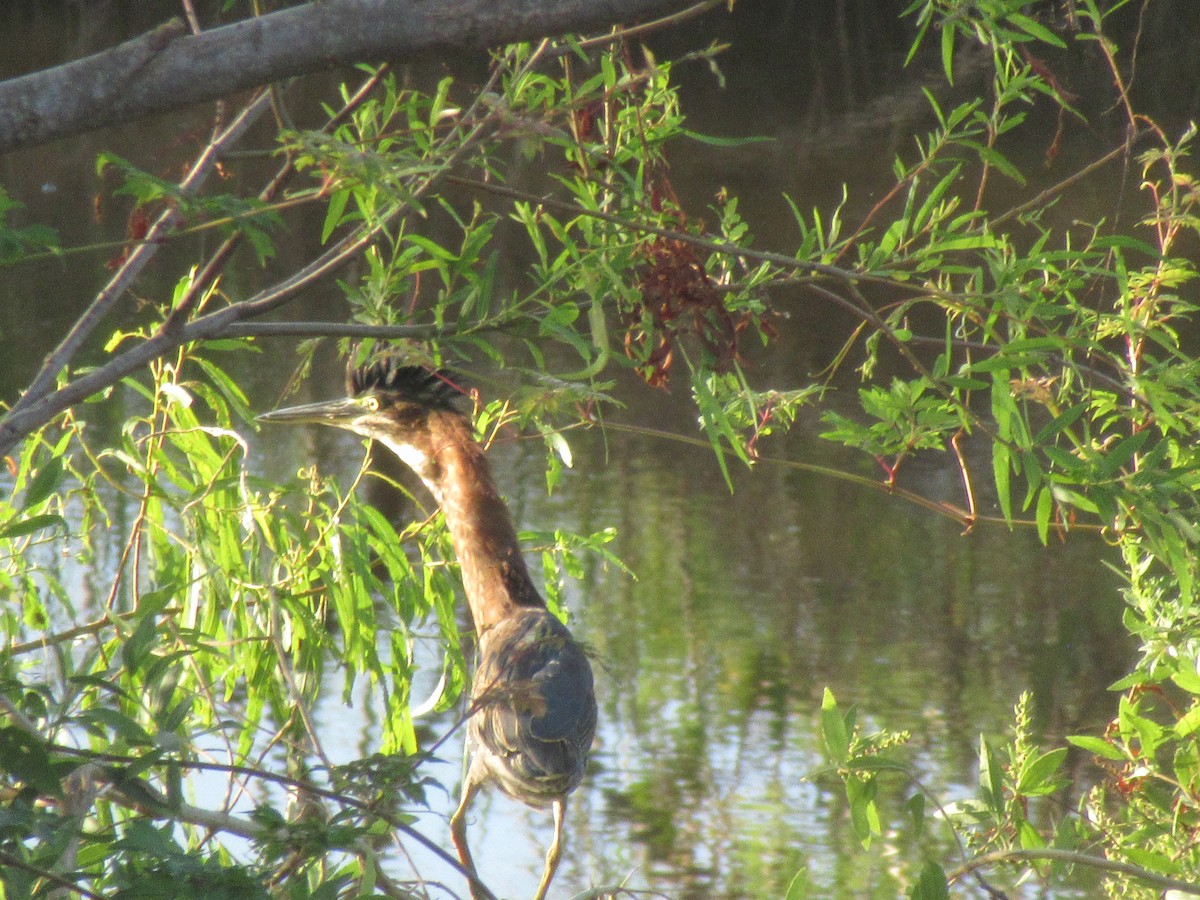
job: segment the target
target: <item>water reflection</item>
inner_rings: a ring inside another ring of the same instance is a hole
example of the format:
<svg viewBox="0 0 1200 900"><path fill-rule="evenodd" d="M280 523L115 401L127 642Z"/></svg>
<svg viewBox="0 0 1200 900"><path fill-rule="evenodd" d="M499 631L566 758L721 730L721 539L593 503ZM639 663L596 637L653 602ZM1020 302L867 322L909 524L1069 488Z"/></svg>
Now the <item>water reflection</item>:
<svg viewBox="0 0 1200 900"><path fill-rule="evenodd" d="M614 549L638 578L595 565L568 593L578 635L596 648L602 716L592 773L572 799L567 854L554 886L557 896L603 884L655 889L670 897L774 897L803 871L814 897L896 897L901 891L893 861L910 858L932 840L897 827L867 853L858 845L838 786L804 779L820 762L815 713L826 685L871 727L910 730L910 750L927 786L946 800L963 795L975 781L977 737L1007 729L1016 697L1031 690L1037 726L1050 742L1069 732L1094 732L1113 712L1105 686L1126 672L1131 648L1120 626L1118 583L1104 567L1105 548L1082 534L1043 549L1032 534L986 527L964 537L956 523L860 488L770 463L735 473L732 495L707 451L615 430L572 434L576 465L553 496L545 496L540 444L516 442L497 448L497 475L524 528L618 529ZM808 6L789 3L733 21L725 93L704 73L683 69L691 127L716 134L776 134L776 146L714 154L698 146L674 153L673 181L691 208L700 210L723 183L747 197L743 210L760 210L752 225L774 245L794 232L778 192L789 191L804 208L835 199L843 180L855 180L860 204L872 203L870 178L887 178L886 158L920 126L920 113L889 90L919 97L920 78L901 85L893 65L908 46L904 31L894 27L895 2L826 4L844 20L810 19ZM68 244L121 237L119 214L94 224L78 211L90 207L92 160L101 147L129 154L170 145L179 122L152 122L102 137L88 136L46 162L15 153L0 172L37 220L58 221ZM481 872L502 895L521 896L537 885L549 819L489 791L474 805L471 831ZM88 298L103 279L103 268L54 264L35 274L0 273L5 357L19 361L31 335L57 336L77 311L44 297ZM795 307L788 332L750 375L755 383L789 387L801 373L820 369L837 349L824 336L845 331L826 311ZM351 472L361 450L355 439L318 429L253 436L254 467L279 480L317 459L325 472ZM375 752L378 710L361 694L351 710L332 695L319 711L323 740L337 763ZM625 424L648 423L689 435L697 431L686 402L627 383ZM276 342L236 375L256 406L272 406L294 353ZM817 423L808 421L791 439L762 447L769 456L872 471L816 439ZM957 472L921 462L904 473L909 485L930 496L957 500ZM340 391L340 364L328 359L294 401L322 399ZM434 792L419 826L449 847L445 823L455 797ZM125 421L119 403L92 406L98 446ZM311 225L282 247L281 270L312 250ZM414 858L416 871L461 890L461 880L427 856ZM329 318L328 297L312 296L299 317ZM450 746L433 776L453 783L458 759ZM903 821L899 791L881 809L889 826ZM85 579L87 592L101 592L108 561ZM9 398L24 378L17 363L0 389ZM691 34L666 41L687 51L704 42ZM230 288L260 276L234 267ZM825 34L851 36L848 57ZM126 531L118 503L113 535ZM38 188L49 177L60 187L48 195ZM428 726L440 734L452 721L443 717ZM805 38L789 43L802 18ZM1087 140L1064 151L1087 154ZM396 871L410 871L398 853Z"/></svg>
<svg viewBox="0 0 1200 900"><path fill-rule="evenodd" d="M911 730L914 754L929 787L950 799L974 782L976 736L1005 728L1020 691L1033 690L1039 723L1052 735L1087 728L1111 714L1103 687L1124 673L1127 660L1114 578L1100 565L1098 548L1082 540L1044 550L1029 536L986 530L965 538L956 524L829 480L768 465L740 475L730 497L711 458L700 452L610 435L606 468L588 452L551 513L560 521L574 509L589 510L581 526L608 519L620 529L616 551L639 574L636 583L609 574L580 590L584 632L608 663L602 771L587 791L604 806L604 821L641 847L645 881L670 893L682 887L700 896L776 896L803 862L812 868L814 884L855 896L866 884L843 883L838 860L859 878L868 859L878 870L868 881L884 896L896 896L880 855L856 852L838 792L801 781L819 762L813 714L827 685L843 704L857 703L870 727ZM810 439L800 437L776 451L792 458L838 462Z"/></svg>
<svg viewBox="0 0 1200 900"><path fill-rule="evenodd" d="M827 685L844 705L857 703L865 728L911 731L909 754L924 784L945 802L974 792L978 734L1001 736L1021 691L1032 691L1037 725L1047 741L1098 727L1112 712L1104 687L1126 671L1128 654L1115 578L1102 566L1103 548L1081 537L1043 549L1032 535L987 528L963 537L957 524L851 486L768 463L736 474L731 496L710 453L623 432L572 434L576 466L553 496L545 497L538 442L514 441L494 449L495 466L523 528L618 529L614 550L637 574L636 580L597 564L568 592L574 628L596 650L601 723L590 777L572 798L568 850L555 892L577 892L603 884L655 890L671 897L780 897L796 873L805 871L813 897L897 897L904 887L894 874L896 859L912 859L933 840L905 829L903 784L881 801L886 837L865 853L852 830L840 785L807 777L822 763L815 714ZM535 886L549 822L492 791L479 799L471 831L478 836L480 869L503 896L522 896ZM371 722L334 702L321 713L331 737L351 759L373 745ZM850 466L855 464L803 432L766 450L770 456ZM455 798L435 792L421 827L441 841ZM358 456L354 441L327 445L326 469ZM943 489L944 472L916 470L912 483L935 495ZM283 454L270 435L272 457L305 461L312 449L302 437ZM426 877L458 883L432 859L417 857L416 868ZM459 750L448 748L437 776L452 782ZM661 423L651 405L639 413Z"/></svg>

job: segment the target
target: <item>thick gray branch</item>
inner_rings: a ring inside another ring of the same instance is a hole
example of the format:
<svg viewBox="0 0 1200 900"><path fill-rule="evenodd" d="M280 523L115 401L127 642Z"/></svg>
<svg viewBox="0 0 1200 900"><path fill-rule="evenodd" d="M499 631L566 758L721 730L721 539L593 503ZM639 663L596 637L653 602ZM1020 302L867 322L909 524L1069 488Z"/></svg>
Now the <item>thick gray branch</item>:
<svg viewBox="0 0 1200 900"><path fill-rule="evenodd" d="M661 15L687 7L694 0L316 0L310 3L192 35L179 20L109 50L50 69L0 82L0 153L208 100L296 75L367 61L412 59L447 50L479 49L571 31L586 31Z"/></svg>

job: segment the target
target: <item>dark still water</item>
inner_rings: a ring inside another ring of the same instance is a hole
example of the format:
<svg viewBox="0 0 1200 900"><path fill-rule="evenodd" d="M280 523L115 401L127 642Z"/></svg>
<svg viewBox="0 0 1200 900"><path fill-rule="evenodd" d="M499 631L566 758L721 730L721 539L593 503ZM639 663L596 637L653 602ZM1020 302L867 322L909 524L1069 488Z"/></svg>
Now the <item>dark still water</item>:
<svg viewBox="0 0 1200 900"><path fill-rule="evenodd" d="M872 465L819 440L816 420L762 446L765 459L751 471L735 469L731 494L710 451L647 433L648 428L699 435L684 391L667 395L628 380L618 390L628 407L612 417L618 428L570 433L575 464L552 496L546 494L540 441L513 441L494 450L498 478L524 529L616 530L611 548L637 577L596 564L567 588L574 629L596 652L601 721L591 773L570 803L567 849L552 896L622 885L668 897L781 897L798 873L809 897L897 897L907 890L897 866L930 851L953 864L955 855L942 834L914 833L902 805L914 790L900 780L886 781L880 800L885 836L864 851L853 832L840 784L820 776L819 706L827 687L843 706L857 705L864 730L908 730L908 754L924 786L946 803L975 794L979 734L1003 738L1021 693L1031 693L1035 727L1050 746L1067 734L1100 731L1116 707L1106 687L1129 670L1131 647L1122 628L1119 580L1105 567L1106 547L1084 534L1041 548L1033 534L984 525L964 536L958 524L894 497L788 465L797 461L878 476ZM732 20L719 13L661 40L660 57L726 38L725 91L702 66L681 70L689 128L714 135L766 135L774 141L725 151L693 143L673 150L672 182L687 204L701 211L721 186L745 197L742 208L764 246L785 247L794 231L781 191L806 208L834 203L849 184L848 220L868 210L888 184L891 157L930 127L920 87L932 83L927 65L900 70L912 33L895 16L907 2L841 2L740 4ZM211 115L204 109L176 120L158 120L0 159L0 178L33 219L57 226L67 243L122 239L120 212L93 216L95 152L112 149L146 166L138 148L167 148L160 175L183 163L195 145L175 138ZM7 401L107 276L102 259L0 272L0 350L9 361L0 389ZM470 836L484 880L503 896L527 896L537 884L551 820L489 790L474 805ZM748 375L757 386L792 387L838 352L846 325L834 315L806 306ZM374 707L364 698L351 708L332 695L320 711L322 736L336 763L375 751ZM110 3L115 22L79 21L77 4L41 3L35 34L115 35L142 27L127 5ZM303 429L249 434L256 465L284 478L312 460L314 441ZM252 403L263 410L274 404L294 359L292 345L276 341L241 379ZM960 503L957 470L923 459L906 471L904 484L928 496ZM462 889L459 878L428 855L394 853L393 870ZM362 454L359 442L338 436L319 439L322 469L351 472ZM417 827L449 848L446 819L458 799L435 792ZM332 397L341 385L337 361L327 354L304 395ZM281 268L313 251L304 229L275 264ZM436 777L453 783L461 744L450 743ZM1063 152L1087 158L1094 138L1082 133ZM45 64L54 47L31 49L28 66ZM1093 896L1097 887L1084 880L1072 896ZM1103 214L1092 209L1063 211L1089 220ZM1043 896L1033 885L1010 896ZM436 734L451 722L430 721Z"/></svg>

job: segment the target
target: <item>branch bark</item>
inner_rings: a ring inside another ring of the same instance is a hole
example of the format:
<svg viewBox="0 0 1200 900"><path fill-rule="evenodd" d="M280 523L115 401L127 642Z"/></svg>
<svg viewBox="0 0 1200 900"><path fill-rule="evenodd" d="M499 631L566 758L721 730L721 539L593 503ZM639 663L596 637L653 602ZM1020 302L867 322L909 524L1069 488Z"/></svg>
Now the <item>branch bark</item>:
<svg viewBox="0 0 1200 900"><path fill-rule="evenodd" d="M438 52L474 50L571 31L595 30L619 22L639 21L683 9L695 0L427 0L315 0L310 3L191 35L178 18L147 34L97 54L0 83L0 153L211 100L293 76L369 61L410 60Z"/></svg>

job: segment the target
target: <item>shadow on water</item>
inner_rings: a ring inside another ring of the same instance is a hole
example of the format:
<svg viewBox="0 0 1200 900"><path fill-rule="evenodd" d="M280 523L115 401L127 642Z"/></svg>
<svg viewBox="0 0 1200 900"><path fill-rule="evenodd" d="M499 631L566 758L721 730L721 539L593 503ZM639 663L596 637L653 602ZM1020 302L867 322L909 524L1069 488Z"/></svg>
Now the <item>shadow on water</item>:
<svg viewBox="0 0 1200 900"><path fill-rule="evenodd" d="M923 783L946 801L965 796L975 781L978 734L1001 734L1022 691L1032 693L1036 728L1052 744L1071 732L1096 732L1114 712L1106 687L1128 670L1132 647L1120 624L1119 580L1103 565L1109 553L1100 542L1078 534L1043 549L1032 534L983 526L965 537L957 524L888 496L771 461L735 473L731 494L709 452L642 434L595 430L571 435L576 465L553 496L545 496L540 444L516 442L496 449L498 476L524 528L617 529L614 551L638 577L595 566L568 592L579 635L598 651L602 721L591 775L573 800L568 851L557 892L623 882L674 897L779 897L796 872L807 872L813 896L896 897L900 890L887 859L931 838L888 827L904 818L902 790L882 802L886 837L868 853L857 843L839 786L810 775L822 762L815 714L827 686L872 729L906 730ZM930 126L921 87L940 83L935 61L900 70L912 33L895 19L908 0L806 4L785 0L712 16L654 44L661 58L720 39L733 45L720 62L729 86L723 91L700 65L680 70L690 127L709 134L773 136L774 143L717 152L698 144L673 151L672 181L689 206L701 211L721 186L744 197L743 209L765 246L786 246L793 231L781 190L806 207L835 203L846 181L861 215L887 186L890 158ZM67 244L121 239L123 216L84 217L101 185L94 174L94 153L109 148L140 163L139 148L177 147L179 166L194 146L178 138L212 115L203 110L130 127L0 159L0 174L31 219L57 224ZM105 278L103 264L50 264L0 275L0 345L11 360L32 333L49 344L78 313L69 303L89 297ZM493 794L477 803L472 829L481 868L501 894L517 894L535 885L549 820ZM825 310L796 308L783 337L750 372L752 381L787 387L829 362L845 325ZM17 21L58 44L64 57L142 29L150 7L172 15L176 4L103 4L117 16L108 25L80 13L89 4L32 3L51 24ZM253 436L259 465L282 479L316 457L332 472L358 458L357 443L339 434L297 431ZM627 382L619 423L697 433L684 399ZM372 751L374 710L342 708L333 697L321 712L333 752L346 760ZM790 437L763 446L764 456L878 473L816 438L821 424L809 420ZM246 391L262 408L272 404L291 359L291 349L274 344L243 374ZM959 502L958 472L920 460L904 473L907 485L931 497ZM1073 133L1063 156L1086 159L1110 120L1102 109L1094 123ZM1197 110L1200 79L1173 78L1172 112L1186 118ZM298 401L335 395L342 384L337 364L329 360ZM421 825L442 840L453 799L434 795ZM300 238L282 248L281 269L311 250L312 223L298 223ZM1166 65L1155 48L1143 58L1143 90ZM16 364L0 387L10 398L26 376ZM431 860L417 858L419 872L456 883ZM1165 36L1179 23L1157 18L1146 26ZM16 5L0 14L11 34ZM1195 8L1158 4L1186 18Z"/></svg>

